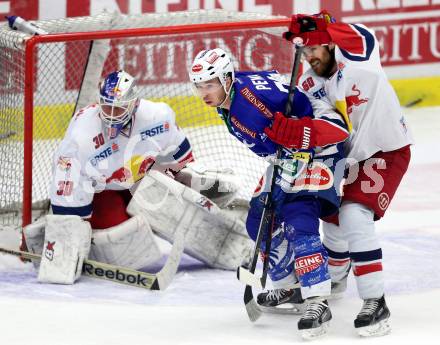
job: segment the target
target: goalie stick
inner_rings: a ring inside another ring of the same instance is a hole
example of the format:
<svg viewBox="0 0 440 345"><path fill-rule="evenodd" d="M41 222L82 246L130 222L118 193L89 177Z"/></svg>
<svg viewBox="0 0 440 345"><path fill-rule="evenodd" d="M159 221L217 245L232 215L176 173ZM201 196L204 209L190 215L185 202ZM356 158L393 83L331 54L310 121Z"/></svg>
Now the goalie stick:
<svg viewBox="0 0 440 345"><path fill-rule="evenodd" d="M274 223L274 211L271 202L271 196L273 187L275 183L276 175L274 172L275 165L271 171L271 188L264 201L264 207L260 222L252 259L250 267L248 268L242 266L237 269L237 278L246 283L244 294L244 301L247 313L250 321L254 322L260 317L262 312L253 296L252 287L254 285L264 289L268 271L272 229L267 237L263 263L263 272L261 277L255 276L255 271L264 234L268 225L272 228ZM294 98L294 91L296 84L296 80L298 76L303 46L302 39L294 39L295 49L295 53L294 62L292 70L288 97L285 112L286 116L291 114L292 103ZM282 151L282 147L278 146L276 154L276 159L275 164L281 157Z"/></svg>
<svg viewBox="0 0 440 345"><path fill-rule="evenodd" d="M171 282L177 270L184 247L184 234L183 229L179 229L176 234L171 251L163 268L158 273L149 273L104 263L92 260L84 260L82 271L83 275L115 282L150 290L165 290ZM41 260L41 255L18 250L9 249L0 247L0 253L11 254L25 259L34 260Z"/></svg>

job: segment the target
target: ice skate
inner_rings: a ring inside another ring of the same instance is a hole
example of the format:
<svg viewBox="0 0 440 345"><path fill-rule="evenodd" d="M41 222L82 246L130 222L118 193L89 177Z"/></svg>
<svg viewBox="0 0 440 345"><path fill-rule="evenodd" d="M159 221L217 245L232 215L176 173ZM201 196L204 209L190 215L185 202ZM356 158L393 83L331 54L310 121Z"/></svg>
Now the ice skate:
<svg viewBox="0 0 440 345"><path fill-rule="evenodd" d="M391 327L389 323L390 312L387 306L383 295L381 298L373 298L364 300L364 303L361 310L354 321L354 325L357 330L359 335L365 337L386 335L391 331Z"/></svg>
<svg viewBox="0 0 440 345"><path fill-rule="evenodd" d="M331 312L328 306L328 301L320 298L311 298L306 301L307 305L306 309L304 313L300 319L298 323L298 329L303 339L310 340L322 336L326 334L329 326L329 322L332 318Z"/></svg>
<svg viewBox="0 0 440 345"><path fill-rule="evenodd" d="M261 310L265 312L283 314L302 314L305 308L305 302L302 298L300 288L295 288L293 289L279 289L269 290L265 292L258 294L257 298L257 302Z"/></svg>

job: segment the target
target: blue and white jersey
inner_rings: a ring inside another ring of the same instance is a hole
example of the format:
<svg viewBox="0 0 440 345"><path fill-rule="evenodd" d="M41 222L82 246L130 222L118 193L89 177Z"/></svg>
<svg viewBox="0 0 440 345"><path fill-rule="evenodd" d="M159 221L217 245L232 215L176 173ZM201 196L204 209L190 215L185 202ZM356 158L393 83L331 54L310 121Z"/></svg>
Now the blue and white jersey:
<svg viewBox="0 0 440 345"><path fill-rule="evenodd" d="M232 92L232 103L229 113L223 109L219 109L220 115L227 125L229 132L248 147L255 153L260 156L265 156L275 154L277 145L270 140L264 132L264 128L268 127L271 125L275 112L285 112L286 103L287 103L289 85L283 82L282 76L276 71L261 71L257 72L237 72ZM306 96L295 88L295 95L291 113L299 118L305 116L313 117L313 110Z"/></svg>
<svg viewBox="0 0 440 345"><path fill-rule="evenodd" d="M237 72L231 95L232 102L229 111L219 108L219 114L227 126L230 133L261 157L272 155L276 152L277 145L266 136L264 129L272 124L275 111L284 112L288 96L288 89L289 85L284 82L282 76L276 71L261 71L257 72ZM308 116L314 119L314 125L325 129L325 135L317 141L325 143L317 152L313 160L305 171L298 177L289 194L289 198L293 199L299 196L310 195L318 197L323 201L322 216L333 213L340 203L339 186L343 177L344 163L338 164L343 158L342 143L333 140L332 132L344 132L348 134L347 127L341 115L334 111L329 103L322 102L321 106L314 109L306 95L295 88L291 115L300 118ZM336 167L340 167L339 171L335 174Z"/></svg>

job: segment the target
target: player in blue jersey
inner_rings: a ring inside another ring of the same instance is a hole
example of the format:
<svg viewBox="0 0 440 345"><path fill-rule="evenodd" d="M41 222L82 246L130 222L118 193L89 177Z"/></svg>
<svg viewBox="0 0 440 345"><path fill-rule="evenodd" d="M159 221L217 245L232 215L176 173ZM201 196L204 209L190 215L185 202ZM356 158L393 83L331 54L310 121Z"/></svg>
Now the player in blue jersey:
<svg viewBox="0 0 440 345"><path fill-rule="evenodd" d="M198 52L189 72L190 79L197 94L209 106L216 107L229 132L259 156L273 157L279 144L284 148L281 163L275 169L276 183L272 192L272 203L275 208L276 223L272 231L272 241L270 256L269 274L275 289L259 295L258 302L261 306L272 307L287 301L300 302L301 297L294 293L298 279L301 293L307 304L298 325L303 337L310 338L325 333L331 313L325 298L330 295L331 284L328 269L328 255L321 242L319 234L319 219L335 213L340 203L338 192L344 169L342 145L349 135L344 119L325 103L318 103L312 107L306 95L296 89L292 108L295 118L287 118L283 115L288 95L288 85L283 83L281 75L276 71L242 72L235 73L231 59L221 48ZM251 202L246 225L250 237L255 241L264 205L264 200L269 186L264 186L263 178ZM294 159L297 150L310 156L310 161L302 166L300 161Z"/></svg>

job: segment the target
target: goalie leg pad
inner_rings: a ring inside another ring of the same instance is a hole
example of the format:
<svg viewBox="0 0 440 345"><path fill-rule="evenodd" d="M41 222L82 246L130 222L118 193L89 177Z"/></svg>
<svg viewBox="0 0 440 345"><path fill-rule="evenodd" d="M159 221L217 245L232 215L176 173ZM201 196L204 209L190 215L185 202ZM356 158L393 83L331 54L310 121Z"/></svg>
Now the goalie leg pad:
<svg viewBox="0 0 440 345"><path fill-rule="evenodd" d="M41 255L43 250L44 242L44 238L46 221L44 216L37 221L24 227L23 230L26 246L29 252ZM40 260L32 260L33 266L34 264L35 269L38 269L40 264Z"/></svg>
<svg viewBox="0 0 440 345"><path fill-rule="evenodd" d="M113 265L126 267L134 269L139 269L145 267L161 258L161 254L148 221L143 215L137 215L116 226L100 230L93 230L92 235L92 244L89 258L93 260L108 263Z"/></svg>
<svg viewBox="0 0 440 345"><path fill-rule="evenodd" d="M248 237L242 217L234 216L243 212L221 210L214 202L188 187L156 171L151 171L143 179L135 193L127 209L129 214L143 214L148 220L153 230L160 236L172 242L178 228L183 227L185 234L185 252L212 267L233 270L241 265L243 261L248 262L252 256L253 242Z"/></svg>
<svg viewBox="0 0 440 345"><path fill-rule="evenodd" d="M44 245L38 276L38 281L46 283L72 284L78 279L81 274L83 262L87 257L90 251L91 233L91 227L89 222L82 220L79 216L53 215L46 215L46 223Z"/></svg>

